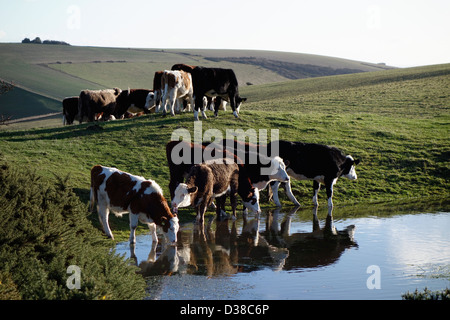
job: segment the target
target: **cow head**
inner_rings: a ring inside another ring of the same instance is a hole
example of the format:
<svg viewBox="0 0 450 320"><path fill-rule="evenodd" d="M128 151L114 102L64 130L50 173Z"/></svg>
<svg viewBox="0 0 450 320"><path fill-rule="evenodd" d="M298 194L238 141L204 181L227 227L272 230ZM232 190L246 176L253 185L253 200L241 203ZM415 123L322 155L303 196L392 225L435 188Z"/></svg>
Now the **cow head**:
<svg viewBox="0 0 450 320"><path fill-rule="evenodd" d="M162 221L161 225L163 229L164 233L168 238L168 239L172 244L176 243L177 239L177 235L179 228L179 221L177 216L176 215L169 220L165 217L162 217Z"/></svg>
<svg viewBox="0 0 450 320"><path fill-rule="evenodd" d="M251 190L246 197L243 198L243 203L246 208L255 213L260 213L261 211L259 201L260 196L259 193L259 189L257 188L252 188Z"/></svg>
<svg viewBox="0 0 450 320"><path fill-rule="evenodd" d="M189 188L188 185L184 184L185 183L180 183L175 190L174 196L172 200L172 209L174 213L177 213L178 209L177 208L190 206L193 202L198 189L196 186Z"/></svg>
<svg viewBox="0 0 450 320"><path fill-rule="evenodd" d="M360 163L360 159L354 160L352 156L348 155L345 160L340 169L341 169L341 176L347 178L351 180L355 180L357 179L357 175L355 170L355 166Z"/></svg>
<svg viewBox="0 0 450 320"><path fill-rule="evenodd" d="M155 105L156 101L154 92L149 92L146 98L146 101L144 109L145 109L146 113L150 111L151 108Z"/></svg>
<svg viewBox="0 0 450 320"><path fill-rule="evenodd" d="M241 98L238 94L235 99L236 105L236 111L234 113L235 117L238 117L239 113L240 107L242 103L243 102L247 101L247 98Z"/></svg>
<svg viewBox="0 0 450 320"><path fill-rule="evenodd" d="M270 167L268 168L262 168L262 170L268 170L264 173L270 176L268 177L272 180L277 180L283 182L289 181L289 177L286 171L286 165L290 165L288 161L284 162L280 157L276 156L276 157L272 158L270 163Z"/></svg>
<svg viewBox="0 0 450 320"><path fill-rule="evenodd" d="M120 88L114 88L113 91L114 89L114 94L116 97L120 95L122 91Z"/></svg>

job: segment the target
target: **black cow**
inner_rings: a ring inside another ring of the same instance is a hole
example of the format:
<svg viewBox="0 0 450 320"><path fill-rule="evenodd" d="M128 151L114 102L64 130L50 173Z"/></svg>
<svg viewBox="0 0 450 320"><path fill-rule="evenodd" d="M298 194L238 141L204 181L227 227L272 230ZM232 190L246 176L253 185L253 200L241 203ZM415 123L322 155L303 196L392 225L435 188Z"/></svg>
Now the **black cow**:
<svg viewBox="0 0 450 320"><path fill-rule="evenodd" d="M77 96L73 96L75 97L69 97L65 98L62 102L63 108L63 125L71 125L78 117L77 118L78 112L78 103L79 97Z"/></svg>
<svg viewBox="0 0 450 320"><path fill-rule="evenodd" d="M333 206L332 198L333 194L333 187L339 177L344 177L354 181L358 178L354 167L361 161L354 160L352 156L346 155L340 150L334 147L318 144L286 141L282 140L271 142L268 146L269 150L274 150L275 143L278 143L280 157L289 161L287 172L290 176L298 180L314 180L313 185L314 194L313 195L313 204L318 207L318 192L320 188L320 184L324 184L326 188L328 203L329 208ZM278 194L279 181L272 184L273 196L275 203L279 203ZM291 200L295 198L292 193L290 186L290 181L285 182L286 193Z"/></svg>
<svg viewBox="0 0 450 320"><path fill-rule="evenodd" d="M138 113L142 112L149 113L149 110L145 108L146 103L146 99L149 93L154 90L140 89L129 89L121 92L116 100L116 107L114 112L114 116L118 119L123 118L128 110L132 113Z"/></svg>
<svg viewBox="0 0 450 320"><path fill-rule="evenodd" d="M209 68L197 66L196 67L180 64L172 66L172 70L176 69L185 71L191 73L193 82L195 101L194 116L195 120L198 120L198 111L200 108L203 119L207 118L204 111L203 100L203 96L216 97L215 108L214 114L217 118L219 108L223 99L230 103L231 107L236 118L238 117L240 105L248 99L244 98L240 98L238 90L238 82L235 74L232 69L213 68Z"/></svg>

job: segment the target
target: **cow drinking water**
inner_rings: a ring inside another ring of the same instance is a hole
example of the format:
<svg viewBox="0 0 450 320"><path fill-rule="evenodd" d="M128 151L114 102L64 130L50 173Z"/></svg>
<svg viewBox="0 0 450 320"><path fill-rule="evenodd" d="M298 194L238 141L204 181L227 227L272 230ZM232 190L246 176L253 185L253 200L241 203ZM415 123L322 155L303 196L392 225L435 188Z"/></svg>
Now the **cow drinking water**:
<svg viewBox="0 0 450 320"><path fill-rule="evenodd" d="M173 244L177 241L177 234L179 227L178 219L176 215L172 214L160 187L155 181L146 179L142 177L129 174L114 168L109 168L98 165L91 168L91 182L90 205L92 210L95 202L97 202L97 208L100 221L107 236L114 239L113 235L110 229L108 219L110 210L119 216L129 212L130 226L130 243L135 244L135 230L139 222L147 224L152 232L152 239L154 243L158 242L156 231L156 226L162 227L164 233Z"/></svg>

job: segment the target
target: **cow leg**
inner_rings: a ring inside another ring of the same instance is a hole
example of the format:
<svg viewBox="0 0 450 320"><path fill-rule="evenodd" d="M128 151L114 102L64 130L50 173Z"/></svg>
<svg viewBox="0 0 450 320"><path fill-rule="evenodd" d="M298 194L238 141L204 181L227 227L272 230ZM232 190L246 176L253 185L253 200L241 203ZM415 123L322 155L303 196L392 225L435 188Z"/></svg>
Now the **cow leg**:
<svg viewBox="0 0 450 320"><path fill-rule="evenodd" d="M216 198L216 214L218 218L221 218L226 215L225 209L226 195L223 195L223 196Z"/></svg>
<svg viewBox="0 0 450 320"><path fill-rule="evenodd" d="M236 109L236 100L235 98L236 94L229 94L229 98L231 107L233 112L233 115L237 118L239 117L238 112L239 114L239 110Z"/></svg>
<svg viewBox="0 0 450 320"><path fill-rule="evenodd" d="M166 107L169 93L168 90L168 86L166 83L163 93L162 91L161 106L163 109L163 115L166 115L167 112Z"/></svg>
<svg viewBox="0 0 450 320"><path fill-rule="evenodd" d="M109 208L103 205L99 205L98 208L98 214L105 233L107 236L113 240L114 240L114 237L109 226L109 215L110 211Z"/></svg>
<svg viewBox="0 0 450 320"><path fill-rule="evenodd" d="M129 237L130 244L134 244L136 243L135 236L135 231L138 225L139 217L139 215L137 214L129 213L130 227L130 239Z"/></svg>
<svg viewBox="0 0 450 320"><path fill-rule="evenodd" d="M158 241L156 229L156 225L157 224L153 223L148 224L148 225L150 232L150 233L152 237L152 247L158 243Z"/></svg>
<svg viewBox="0 0 450 320"><path fill-rule="evenodd" d="M236 215L237 201L237 193L232 191L230 193L230 202L232 209L232 217L235 221L237 217Z"/></svg>
<svg viewBox="0 0 450 320"><path fill-rule="evenodd" d="M218 116L218 112L221 104L222 98L219 96L217 96L214 103L214 116L216 117Z"/></svg>
<svg viewBox="0 0 450 320"><path fill-rule="evenodd" d="M290 178L289 181L285 182L284 181L284 185L285 191L288 197L293 203L296 206L300 206L300 204L297 200L293 194L291 187ZM281 203L280 206L281 208Z"/></svg>
<svg viewBox="0 0 450 320"><path fill-rule="evenodd" d="M201 94L196 94L195 98L194 115L194 120L197 121L199 120L198 113L199 109L201 110L202 114L203 115L204 115L203 100L203 93Z"/></svg>
<svg viewBox="0 0 450 320"><path fill-rule="evenodd" d="M328 207L333 207L332 196L333 198L333 187L337 180L338 179L334 179L332 180L325 180L326 189L328 202Z"/></svg>
<svg viewBox="0 0 450 320"><path fill-rule="evenodd" d="M276 205L276 206L280 207L282 206L279 200L278 192L279 184L280 186L280 181L273 181L270 185L270 186L272 190L272 196L273 200Z"/></svg>
<svg viewBox="0 0 450 320"><path fill-rule="evenodd" d="M177 94L176 89L172 89L169 95L170 113L173 117L175 114L174 110L175 104L176 104L178 99L177 98Z"/></svg>
<svg viewBox="0 0 450 320"><path fill-rule="evenodd" d="M320 188L320 183L318 181L314 180L313 183L313 202L314 206L318 206L319 205L318 200L318 195Z"/></svg>
<svg viewBox="0 0 450 320"><path fill-rule="evenodd" d="M161 106L162 94L161 90L156 90L155 93L155 112L158 113L160 112Z"/></svg>
<svg viewBox="0 0 450 320"><path fill-rule="evenodd" d="M206 202L207 201L202 201L202 202L197 208L197 216L196 218L197 222L203 224L205 212L206 212L208 206Z"/></svg>

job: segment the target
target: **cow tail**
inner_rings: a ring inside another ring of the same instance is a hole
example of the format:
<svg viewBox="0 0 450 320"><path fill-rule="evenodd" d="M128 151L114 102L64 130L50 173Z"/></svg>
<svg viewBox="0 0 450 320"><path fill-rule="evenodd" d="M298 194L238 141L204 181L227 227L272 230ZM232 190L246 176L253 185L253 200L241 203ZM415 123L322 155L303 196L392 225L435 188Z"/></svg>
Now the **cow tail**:
<svg viewBox="0 0 450 320"><path fill-rule="evenodd" d="M83 98L84 96L82 92L79 97L78 104L78 110L79 124L81 124L83 120L82 110L83 108L82 109L83 102Z"/></svg>
<svg viewBox="0 0 450 320"><path fill-rule="evenodd" d="M92 214L94 211L95 202L97 201L96 197L97 198L96 192L95 192L93 187L91 185L90 194L90 201L89 210Z"/></svg>

